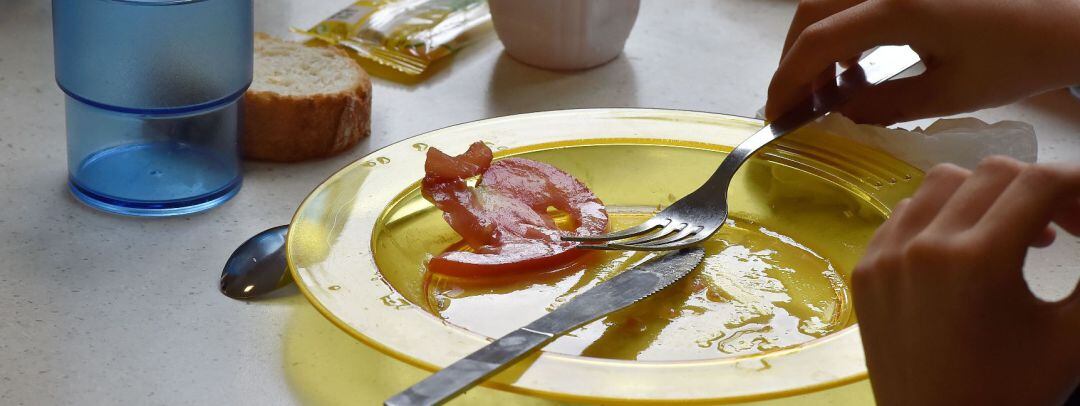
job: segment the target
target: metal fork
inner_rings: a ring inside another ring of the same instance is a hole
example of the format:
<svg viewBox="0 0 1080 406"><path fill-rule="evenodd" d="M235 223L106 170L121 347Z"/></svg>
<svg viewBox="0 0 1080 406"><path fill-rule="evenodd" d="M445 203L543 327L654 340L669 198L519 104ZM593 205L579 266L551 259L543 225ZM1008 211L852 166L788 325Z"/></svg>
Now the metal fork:
<svg viewBox="0 0 1080 406"><path fill-rule="evenodd" d="M897 76L920 61L919 56L908 46L883 46L872 51L857 63L837 76L835 82L817 90L798 105L742 142L729 153L708 180L698 189L674 203L640 225L600 236L564 236L563 240L585 242L578 248L610 250L661 251L681 249L708 239L722 227L728 217L727 193L732 177L744 162L765 145L827 114L847 101L853 94Z"/></svg>

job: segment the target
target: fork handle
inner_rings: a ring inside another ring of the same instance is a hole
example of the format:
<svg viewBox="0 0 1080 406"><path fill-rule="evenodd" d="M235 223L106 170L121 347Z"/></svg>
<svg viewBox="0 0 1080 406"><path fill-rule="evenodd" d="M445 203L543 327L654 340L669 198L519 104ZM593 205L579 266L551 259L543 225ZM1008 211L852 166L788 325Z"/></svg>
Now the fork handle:
<svg viewBox="0 0 1080 406"><path fill-rule="evenodd" d="M882 46L872 51L855 65L847 69L837 76L835 82L816 91L793 108L739 144L728 154L714 173L699 191L707 193L714 196L718 193L725 197L730 182L734 174L749 157L769 143L825 115L844 104L856 93L894 77L920 62L919 56L909 46Z"/></svg>

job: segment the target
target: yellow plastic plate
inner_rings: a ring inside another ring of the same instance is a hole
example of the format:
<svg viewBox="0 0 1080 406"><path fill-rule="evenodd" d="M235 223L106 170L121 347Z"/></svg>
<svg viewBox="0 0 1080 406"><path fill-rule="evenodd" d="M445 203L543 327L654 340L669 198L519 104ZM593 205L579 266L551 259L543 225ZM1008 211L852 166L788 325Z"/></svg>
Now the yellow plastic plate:
<svg viewBox="0 0 1080 406"><path fill-rule="evenodd" d="M916 169L881 152L823 133L790 135L753 158L738 172L730 193L731 221L708 245L709 257L696 274L632 309L591 324L489 380L485 385L527 394L572 401L617 402L734 402L771 399L830 388L866 379L860 340L846 285L851 270L872 233L897 201L910 195L923 177ZM763 125L759 120L707 113L645 109L589 109L526 114L473 122L438 130L388 146L342 169L314 190L294 215L287 242L289 266L303 293L320 312L345 331L386 354L429 370L440 369L640 258L623 252L592 255L584 266L562 271L482 282L432 276L424 270L424 261L459 241L432 206L417 195L426 149L433 146L455 155L477 140L487 142L499 157L518 156L549 162L581 179L608 205L614 229L632 224L700 185L730 149Z"/></svg>

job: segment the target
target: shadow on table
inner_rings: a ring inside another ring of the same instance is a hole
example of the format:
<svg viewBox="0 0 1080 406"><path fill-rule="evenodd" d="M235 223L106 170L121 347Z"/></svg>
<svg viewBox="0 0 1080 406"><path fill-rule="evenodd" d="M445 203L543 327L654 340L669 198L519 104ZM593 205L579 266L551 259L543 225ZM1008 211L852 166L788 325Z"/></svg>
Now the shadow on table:
<svg viewBox="0 0 1080 406"><path fill-rule="evenodd" d="M285 328L282 338L284 351L283 358L287 382L298 403L306 405L366 405L381 404L383 400L428 376L427 372L387 356L353 338L333 325L298 295L290 302L295 303L295 309ZM480 405L556 405L560 403L484 388L473 388L458 398L457 404Z"/></svg>
<svg viewBox="0 0 1080 406"><path fill-rule="evenodd" d="M605 64L588 70L572 71L551 71L533 67L519 62L503 52L498 58L492 72L487 93L487 107L489 116L499 116L538 111L598 107L632 107L639 106L637 95L637 81L631 60L624 54Z"/></svg>

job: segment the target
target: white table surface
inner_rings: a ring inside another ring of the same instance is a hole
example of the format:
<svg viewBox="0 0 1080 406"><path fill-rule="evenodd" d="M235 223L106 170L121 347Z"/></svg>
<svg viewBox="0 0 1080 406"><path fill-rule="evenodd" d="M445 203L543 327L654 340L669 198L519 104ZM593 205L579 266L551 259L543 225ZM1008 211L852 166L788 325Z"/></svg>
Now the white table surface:
<svg viewBox="0 0 1080 406"><path fill-rule="evenodd" d="M453 62L422 84L408 86L375 79L371 137L343 155L322 161L291 165L247 164L243 191L224 206L200 215L166 219L133 219L104 214L77 203L66 190L63 98L53 79L50 4L43 0L6 0L0 12L0 405L104 404L337 404L372 403L424 376L420 371L388 358L376 365L355 363L367 349L322 319L294 289L274 299L248 303L227 299L215 289L224 258L241 242L262 229L287 222L300 201L314 186L337 169L372 150L413 135L457 123L522 112L583 107L636 106L712 111L752 116L762 103L795 0L644 1L639 19L622 57L604 66L581 73L555 73L527 67L508 58L493 35L458 54ZM1060 90L1011 106L974 113L985 120L1016 119L1033 123L1039 136L1040 161L1080 161L1080 102ZM1029 261L1029 281L1041 295L1060 298L1072 290L1079 275L1080 239L1065 238L1052 248L1034 252ZM289 26L308 27L351 0L257 0L256 29L284 36ZM459 405L494 395L498 402L543 403L539 400L476 388Z"/></svg>

